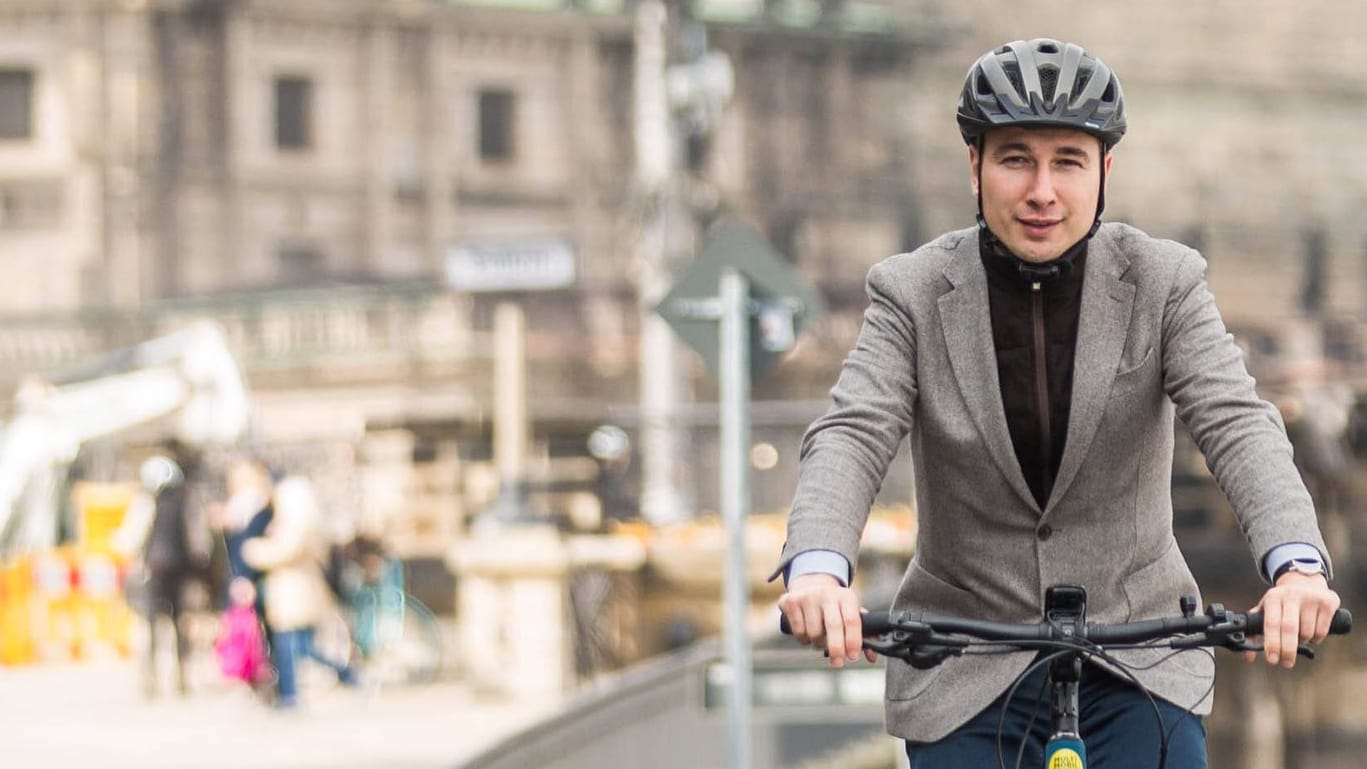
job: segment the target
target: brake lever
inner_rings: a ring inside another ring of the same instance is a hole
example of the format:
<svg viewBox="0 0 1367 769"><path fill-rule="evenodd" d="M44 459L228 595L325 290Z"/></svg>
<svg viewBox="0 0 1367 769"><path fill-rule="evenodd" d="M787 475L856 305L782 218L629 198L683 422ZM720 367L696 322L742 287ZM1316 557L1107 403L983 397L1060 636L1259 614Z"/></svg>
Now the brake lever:
<svg viewBox="0 0 1367 769"><path fill-rule="evenodd" d="M902 660L920 670L930 669L939 665L951 656L961 656L967 643L961 639L924 634L913 647L906 644L915 634L897 631L887 635L888 640L880 641L865 638L862 646L884 656ZM936 640L951 641L947 644L939 643L928 643L932 638Z"/></svg>
<svg viewBox="0 0 1367 769"><path fill-rule="evenodd" d="M1230 638L1223 646L1235 651L1246 652L1261 652L1265 649L1263 644L1244 641L1235 642ZM1297 644L1297 653L1298 657L1313 661L1316 657L1316 651L1313 647L1306 644Z"/></svg>
<svg viewBox="0 0 1367 769"><path fill-rule="evenodd" d="M1248 641L1246 635L1242 632L1228 635L1224 639L1221 645L1224 648L1238 652L1261 652L1264 648L1262 644Z"/></svg>
<svg viewBox="0 0 1367 769"><path fill-rule="evenodd" d="M1218 646L1237 652L1261 652L1265 649L1263 644L1248 641L1245 633L1240 632L1224 635ZM1297 645L1297 656L1313 661L1316 657L1316 650L1310 645L1302 643ZM1197 640L1186 642L1174 642L1171 648L1195 648L1202 645Z"/></svg>
<svg viewBox="0 0 1367 769"><path fill-rule="evenodd" d="M902 645L889 641L877 641L866 638L862 644L863 649L871 650L880 655L905 660L910 652Z"/></svg>
<svg viewBox="0 0 1367 769"><path fill-rule="evenodd" d="M1167 646L1174 649L1192 649L1216 646L1237 652L1262 651L1263 645L1247 641L1247 635L1243 632L1208 632L1203 634L1188 636L1171 641Z"/></svg>

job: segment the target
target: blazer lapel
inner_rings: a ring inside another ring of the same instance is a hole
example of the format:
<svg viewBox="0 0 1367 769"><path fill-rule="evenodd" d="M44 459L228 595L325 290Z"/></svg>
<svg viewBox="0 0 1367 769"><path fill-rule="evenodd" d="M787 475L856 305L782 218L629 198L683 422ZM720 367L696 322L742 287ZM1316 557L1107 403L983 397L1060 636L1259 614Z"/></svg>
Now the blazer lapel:
<svg viewBox="0 0 1367 769"><path fill-rule="evenodd" d="M985 442L990 454L1012 487L1031 508L1038 510L1038 506L1025 480L1014 451L1006 421L1000 389L992 331L986 274L979 257L976 234L961 241L955 257L944 271L953 288L938 299L948 354L955 377L971 418Z"/></svg>
<svg viewBox="0 0 1367 769"><path fill-rule="evenodd" d="M1130 321L1136 290L1134 285L1120 280L1129 263L1127 258L1111 247L1109 239L1095 238L1089 245L1076 345L1072 394L1068 432L1059 470L1045 509L1046 513L1060 500L1078 471L1100 424L1110 389L1119 365Z"/></svg>

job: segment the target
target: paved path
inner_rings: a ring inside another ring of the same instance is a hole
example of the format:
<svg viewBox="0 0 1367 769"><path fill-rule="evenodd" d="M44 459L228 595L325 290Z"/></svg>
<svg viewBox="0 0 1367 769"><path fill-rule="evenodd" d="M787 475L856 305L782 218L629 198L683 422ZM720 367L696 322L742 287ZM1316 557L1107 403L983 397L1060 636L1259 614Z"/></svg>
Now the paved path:
<svg viewBox="0 0 1367 769"><path fill-rule="evenodd" d="M423 686L366 691L329 687L305 692L306 700L297 711L284 713L267 709L246 690L213 682L200 684L193 696L146 700L139 691L137 665L123 659L0 669L0 768L19 769L446 769L552 710L552 706L481 699L459 681L441 681Z"/></svg>

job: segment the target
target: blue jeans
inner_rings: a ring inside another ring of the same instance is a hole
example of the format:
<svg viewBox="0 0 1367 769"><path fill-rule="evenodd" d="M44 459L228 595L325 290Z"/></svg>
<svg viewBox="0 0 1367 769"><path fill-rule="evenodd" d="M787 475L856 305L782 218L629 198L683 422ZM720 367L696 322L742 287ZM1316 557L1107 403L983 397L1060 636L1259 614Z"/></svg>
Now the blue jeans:
<svg viewBox="0 0 1367 769"><path fill-rule="evenodd" d="M1079 730L1086 744L1087 769L1156 769L1159 765L1160 738L1158 721L1149 699L1132 683L1087 663L1083 668L1079 692ZM994 769L998 768L997 740L998 728L1006 693L951 734L934 743L906 743L911 769ZM1035 713L1020 766L1026 769L1044 768L1043 747L1050 734L1048 692L1040 699L1048 667L1047 663L1030 674L1018 688L1009 705L1002 730L1002 753L1007 769L1015 769L1022 736ZM1155 696L1165 733L1169 733L1166 769L1207 769L1205 727L1201 718Z"/></svg>
<svg viewBox="0 0 1367 769"><path fill-rule="evenodd" d="M277 686L278 702L283 707L293 706L297 700L297 681L296 668L299 661L307 657L333 670L341 682L348 685L354 684L356 679L354 670L348 665L328 658L319 653L314 646L314 628L305 628L300 630L274 632L271 636L271 655L278 674Z"/></svg>

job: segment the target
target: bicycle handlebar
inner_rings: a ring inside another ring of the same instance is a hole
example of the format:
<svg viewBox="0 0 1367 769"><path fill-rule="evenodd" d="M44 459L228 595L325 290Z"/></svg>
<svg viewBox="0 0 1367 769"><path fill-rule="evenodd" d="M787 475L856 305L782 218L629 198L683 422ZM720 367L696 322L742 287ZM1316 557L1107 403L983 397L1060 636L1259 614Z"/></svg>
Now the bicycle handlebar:
<svg viewBox="0 0 1367 769"><path fill-rule="evenodd" d="M1066 636L1057 626L1045 621L1030 623L1006 623L916 612L896 612L878 611L861 614L863 635L876 637L900 630L923 634L964 634L986 641L1011 642L1086 640L1101 644L1141 643L1190 634L1204 633L1222 638L1237 634L1260 635L1263 628L1263 615L1258 612L1210 612L1204 614L1111 624L1103 623L1088 623ZM1331 621L1330 635L1348 634L1352 627L1352 616L1348 609L1339 608ZM779 622L783 634L792 634L785 614Z"/></svg>

